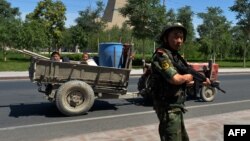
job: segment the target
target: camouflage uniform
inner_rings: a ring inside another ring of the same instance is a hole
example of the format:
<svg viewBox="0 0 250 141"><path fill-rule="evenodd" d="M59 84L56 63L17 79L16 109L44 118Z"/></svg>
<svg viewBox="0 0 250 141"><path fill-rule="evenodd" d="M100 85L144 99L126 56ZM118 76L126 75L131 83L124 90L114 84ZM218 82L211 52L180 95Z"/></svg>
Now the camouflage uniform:
<svg viewBox="0 0 250 141"><path fill-rule="evenodd" d="M152 83L157 84L153 86L153 98L154 108L160 122L159 125L159 132L161 141L189 141L189 140L184 124L183 118L183 114L185 111L184 107L185 95L185 90L186 86L185 84L181 85L174 85L169 83L169 80L177 73L181 74L173 65L172 61L181 65L183 65L182 61L177 56L178 52L169 50L165 48L160 47L156 51L153 56L152 65L151 63L152 69Z"/></svg>

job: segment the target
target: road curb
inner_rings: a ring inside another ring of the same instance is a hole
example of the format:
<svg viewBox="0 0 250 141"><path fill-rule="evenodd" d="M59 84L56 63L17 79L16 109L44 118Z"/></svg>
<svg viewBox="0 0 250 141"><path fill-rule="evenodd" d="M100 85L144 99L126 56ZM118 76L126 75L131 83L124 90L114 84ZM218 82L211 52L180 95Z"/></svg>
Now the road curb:
<svg viewBox="0 0 250 141"><path fill-rule="evenodd" d="M0 77L0 80L18 80L25 79L29 79L29 77L27 76L15 76L11 77Z"/></svg>
<svg viewBox="0 0 250 141"><path fill-rule="evenodd" d="M28 72L0 72L0 80L4 80L19 79L29 79ZM239 74L243 74L250 73L250 69L245 69L241 68L243 69L224 69L220 71L219 70L219 75L223 75L232 73ZM134 77L138 77L142 75L143 74L142 70L132 70L130 74L130 76ZM16 73L18 74L15 74Z"/></svg>

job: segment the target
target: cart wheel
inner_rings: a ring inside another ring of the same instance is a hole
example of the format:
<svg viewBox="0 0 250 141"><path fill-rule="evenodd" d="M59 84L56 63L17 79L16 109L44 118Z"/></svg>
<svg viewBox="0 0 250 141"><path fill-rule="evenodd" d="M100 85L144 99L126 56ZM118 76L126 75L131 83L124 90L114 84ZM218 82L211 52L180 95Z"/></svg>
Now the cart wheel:
<svg viewBox="0 0 250 141"><path fill-rule="evenodd" d="M93 106L95 97L94 98L94 93L91 87L86 83L81 81L75 80L71 81L69 81L60 86L57 92L56 97L56 104L59 111L68 116L72 116L84 114L85 113Z"/></svg>
<svg viewBox="0 0 250 141"><path fill-rule="evenodd" d="M202 86L200 94L201 95L201 99L206 102L210 102L214 100L215 99L216 89L212 87Z"/></svg>

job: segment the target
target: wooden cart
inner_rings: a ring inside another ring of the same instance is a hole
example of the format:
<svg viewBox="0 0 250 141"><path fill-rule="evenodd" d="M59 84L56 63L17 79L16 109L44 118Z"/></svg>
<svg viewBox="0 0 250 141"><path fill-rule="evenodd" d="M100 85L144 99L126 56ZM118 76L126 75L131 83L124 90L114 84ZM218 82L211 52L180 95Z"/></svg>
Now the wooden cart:
<svg viewBox="0 0 250 141"><path fill-rule="evenodd" d="M57 108L64 114L70 116L78 115L86 113L92 106L94 102L95 98L119 98L120 95L126 95L129 78L130 73L130 69L122 69L107 67L96 66L92 66L81 64L70 63L62 62L54 62L49 60L37 59L32 59L29 70L29 77L32 82L37 83L39 92L45 93L48 100L56 103Z"/></svg>

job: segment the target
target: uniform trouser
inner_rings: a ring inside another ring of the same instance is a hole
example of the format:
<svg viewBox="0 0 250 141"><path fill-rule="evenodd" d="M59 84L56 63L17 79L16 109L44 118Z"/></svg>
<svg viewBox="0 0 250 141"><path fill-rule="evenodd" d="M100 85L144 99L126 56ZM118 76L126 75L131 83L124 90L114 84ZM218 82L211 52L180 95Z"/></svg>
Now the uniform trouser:
<svg viewBox="0 0 250 141"><path fill-rule="evenodd" d="M183 113L182 113L181 109L177 108L170 110L167 111L164 107L165 110L160 110L159 108L156 112L160 122L159 125L159 132L161 140L162 141L189 141L189 138L185 128L183 117Z"/></svg>

